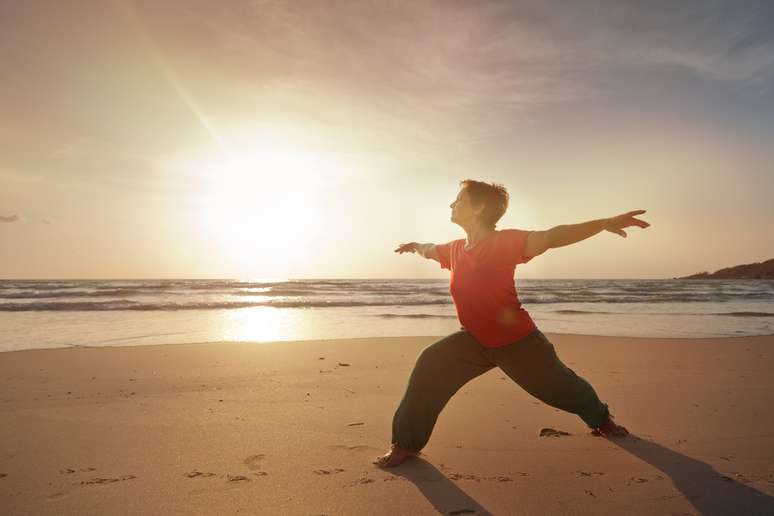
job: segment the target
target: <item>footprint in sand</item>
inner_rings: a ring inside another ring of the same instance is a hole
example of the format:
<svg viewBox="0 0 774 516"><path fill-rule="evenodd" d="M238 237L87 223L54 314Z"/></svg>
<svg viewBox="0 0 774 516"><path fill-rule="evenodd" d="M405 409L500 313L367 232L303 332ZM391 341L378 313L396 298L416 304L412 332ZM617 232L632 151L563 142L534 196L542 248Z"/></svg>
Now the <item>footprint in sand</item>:
<svg viewBox="0 0 774 516"><path fill-rule="evenodd" d="M226 475L226 477L229 482L246 481L250 481L251 479L245 476L241 475Z"/></svg>
<svg viewBox="0 0 774 516"><path fill-rule="evenodd" d="M722 479L727 482L738 482L747 484L752 482L753 480L746 477L741 473L736 472L732 472L733 477L720 474Z"/></svg>
<svg viewBox="0 0 774 516"><path fill-rule="evenodd" d="M264 471L260 471L261 466L257 463L265 458L265 454L255 454L246 458L243 462L247 467L253 471L253 475L258 477L262 476L266 476L269 474Z"/></svg>
<svg viewBox="0 0 774 516"><path fill-rule="evenodd" d="M61 474L71 474L76 472L76 470L71 468L65 468L59 470L60 475ZM87 467L85 468L80 468L81 473L82 472L87 472L96 471L96 468L92 467Z"/></svg>
<svg viewBox="0 0 774 516"><path fill-rule="evenodd" d="M605 473L596 471L592 472L578 471L578 477L584 477L601 476Z"/></svg>
<svg viewBox="0 0 774 516"><path fill-rule="evenodd" d="M480 482L481 478L475 475L469 474L451 473L449 476L450 479L455 480L476 480L474 481Z"/></svg>
<svg viewBox="0 0 774 516"><path fill-rule="evenodd" d="M323 475L336 474L342 472L346 471L345 470L340 468L332 468L330 469L321 469L312 471L316 474L321 475Z"/></svg>
<svg viewBox="0 0 774 516"><path fill-rule="evenodd" d="M567 432L550 428L542 428L539 435L542 437L555 437L570 436L571 434Z"/></svg>
<svg viewBox="0 0 774 516"><path fill-rule="evenodd" d="M82 485L100 485L109 484L121 481L129 480L137 478L136 476L132 475L127 475L117 478L96 478L79 482Z"/></svg>
<svg viewBox="0 0 774 516"><path fill-rule="evenodd" d="M349 446L345 445L330 445L326 448L333 450L341 450L362 452L367 451L382 451L381 449L372 446L362 445Z"/></svg>
<svg viewBox="0 0 774 516"><path fill-rule="evenodd" d="M189 478L204 477L209 477L216 476L216 473L208 472L201 472L197 470L193 470L193 471L186 473L183 475Z"/></svg>
<svg viewBox="0 0 774 516"><path fill-rule="evenodd" d="M247 466L252 470L259 470L261 466L257 463L265 458L265 454L254 454L244 459L243 463Z"/></svg>
<svg viewBox="0 0 774 516"><path fill-rule="evenodd" d="M370 478L366 478L364 477L352 482L345 484L345 487L354 487L354 486L366 484L375 482L375 480Z"/></svg>
<svg viewBox="0 0 774 516"><path fill-rule="evenodd" d="M482 480L488 481L507 482L513 482L514 480L511 476L505 475L486 476L482 477L476 475L468 474L455 473L451 473L448 477L452 480L474 480L479 483ZM523 476L528 476L528 473L517 472L518 475Z"/></svg>

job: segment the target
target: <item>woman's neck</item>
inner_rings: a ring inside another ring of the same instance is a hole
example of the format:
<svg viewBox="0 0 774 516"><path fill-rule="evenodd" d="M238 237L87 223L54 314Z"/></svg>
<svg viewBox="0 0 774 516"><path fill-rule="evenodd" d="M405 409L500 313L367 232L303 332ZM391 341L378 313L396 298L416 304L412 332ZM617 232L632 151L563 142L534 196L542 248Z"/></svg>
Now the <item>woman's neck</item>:
<svg viewBox="0 0 774 516"><path fill-rule="evenodd" d="M487 228L486 228L479 226L468 231L466 228L467 242L466 246L471 247L475 245L482 240L491 233L496 230Z"/></svg>

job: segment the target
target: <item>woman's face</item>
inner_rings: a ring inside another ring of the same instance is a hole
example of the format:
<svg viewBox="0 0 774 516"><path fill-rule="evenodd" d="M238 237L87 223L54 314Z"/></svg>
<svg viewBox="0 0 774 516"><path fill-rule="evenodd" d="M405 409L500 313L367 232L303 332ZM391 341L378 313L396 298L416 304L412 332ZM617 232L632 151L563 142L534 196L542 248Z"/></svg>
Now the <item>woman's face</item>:
<svg viewBox="0 0 774 516"><path fill-rule="evenodd" d="M484 206L474 208L466 189L463 187L459 192L454 202L449 205L452 210L451 219L452 222L462 225L466 225L475 223L479 215L483 210Z"/></svg>

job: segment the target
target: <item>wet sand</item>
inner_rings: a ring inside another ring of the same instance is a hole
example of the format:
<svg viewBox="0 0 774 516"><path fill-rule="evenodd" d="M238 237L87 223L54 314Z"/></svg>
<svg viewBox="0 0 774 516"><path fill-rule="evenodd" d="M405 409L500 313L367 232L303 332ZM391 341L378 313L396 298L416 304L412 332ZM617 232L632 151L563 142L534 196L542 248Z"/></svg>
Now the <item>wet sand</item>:
<svg viewBox="0 0 774 516"><path fill-rule="evenodd" d="M774 514L774 336L707 339L668 339L547 334L563 361L591 383L632 436L609 440L591 435L580 419L534 400L496 368L463 387L447 405L423 454L393 469L381 469L370 462L389 447L391 421L418 353L437 338L419 337L266 343L222 343L19 351L0 354L0 500L5 514L490 514Z"/></svg>

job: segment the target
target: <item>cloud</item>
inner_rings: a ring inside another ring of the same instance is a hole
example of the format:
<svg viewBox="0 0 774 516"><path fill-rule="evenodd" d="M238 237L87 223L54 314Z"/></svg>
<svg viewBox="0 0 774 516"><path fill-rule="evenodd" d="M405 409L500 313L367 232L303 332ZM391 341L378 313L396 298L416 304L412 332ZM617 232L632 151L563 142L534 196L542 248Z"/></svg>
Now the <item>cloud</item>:
<svg viewBox="0 0 774 516"><path fill-rule="evenodd" d="M17 214L12 214L14 215L6 216L0 216L0 223L11 223L15 222L19 220L19 218Z"/></svg>
<svg viewBox="0 0 774 516"><path fill-rule="evenodd" d="M452 1L383 2L341 1L334 3L257 0L232 2L225 6L146 2L138 9L162 51L174 62L217 63L218 73L228 80L228 95L201 97L204 111L232 110L221 98L244 98L256 119L286 119L297 116L341 129L365 127L383 143L393 137L419 143L476 143L504 130L542 108L568 103L604 103L612 97L625 97L649 85L661 90L669 78L691 77L723 89L774 78L774 30L768 21L774 17L774 3L758 1L737 2L671 1L628 3L611 0L589 0L581 2L513 1L456 2ZM186 29L174 29L185 18ZM242 116L250 116L240 103Z"/></svg>
<svg viewBox="0 0 774 516"><path fill-rule="evenodd" d="M326 79L352 85L354 89L368 89L427 101L439 107L451 108L484 103L511 106L520 106L579 99L604 92L604 86L595 79L599 71L617 67L661 68L682 67L710 80L743 81L774 70L774 29L768 21L774 14L771 2L707 2L703 1L623 3L614 0L574 2L514 1L467 2L431 1L392 3L337 2L334 9L323 3L300 3L265 0L239 4L240 9L188 11L189 20L199 20L215 38L217 51L230 62L271 82L282 79L297 81Z"/></svg>
<svg viewBox="0 0 774 516"><path fill-rule="evenodd" d="M89 150L121 148L123 152L162 160L171 150L204 147L219 139L232 143L232 129L240 124L271 128L285 121L324 135L338 148L368 148L372 155L414 152L425 142L430 155L440 147L454 149L490 140L552 107L602 105L613 99L655 98L656 105L666 95L696 98L697 82L721 89L744 86L774 80L774 1L655 0L651 2L510 0L469 2L457 0L294 2L279 0L238 0L211 2L137 0L121 4L132 6L130 17L125 9L49 6L45 17L20 9L0 18L0 32L8 43L0 46L0 60L14 63L14 79L0 84L0 102L9 131L24 144L8 143L0 150L23 169L61 168L67 156L52 156L43 168L38 157L49 151L37 142L49 140ZM79 31L84 19L92 20L98 32ZM89 176L97 178L123 167L121 163ZM635 94L649 88L656 93L650 97ZM678 92L671 87L676 83L689 85Z"/></svg>

